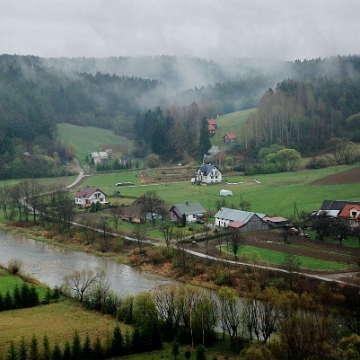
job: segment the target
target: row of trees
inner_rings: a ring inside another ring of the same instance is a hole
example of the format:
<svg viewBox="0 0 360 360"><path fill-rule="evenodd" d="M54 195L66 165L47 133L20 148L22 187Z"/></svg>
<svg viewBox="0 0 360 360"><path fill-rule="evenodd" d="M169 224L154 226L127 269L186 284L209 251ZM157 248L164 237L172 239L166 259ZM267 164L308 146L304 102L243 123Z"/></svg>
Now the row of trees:
<svg viewBox="0 0 360 360"><path fill-rule="evenodd" d="M295 149L303 154L307 154L326 150L329 146L328 141L333 138L345 138L349 141L357 141L359 134L356 128L357 118L351 116L360 112L360 84L358 79L345 78L341 79L318 78L305 81L285 80L278 84L275 92L270 88L263 97L257 109L251 116L244 129L244 137L250 145L257 148L270 146L276 143Z"/></svg>
<svg viewBox="0 0 360 360"><path fill-rule="evenodd" d="M136 147L133 154L137 157L144 157L150 152L157 154L164 160L180 161L190 156L202 160L204 155L207 153L211 146L207 125L206 118L196 103L192 103L190 106L179 108L174 107L164 112L159 106L154 111L149 110L145 113L137 116L134 125L134 130L136 142Z"/></svg>
<svg viewBox="0 0 360 360"><path fill-rule="evenodd" d="M62 186L56 185L44 186L35 180L25 180L13 185L5 185L0 188L0 205L5 218L11 220L19 219L19 221L28 221L32 220L35 223L40 222L44 227L46 223L52 223L53 227L57 226L58 231L61 233L66 229L71 237L71 222L75 213L75 206L74 199L68 191L64 190Z"/></svg>
<svg viewBox="0 0 360 360"><path fill-rule="evenodd" d="M120 327L116 326L113 330L113 333L105 340L97 336L93 340L87 333L83 341L76 330L71 341L66 341L62 347L58 344L51 346L49 339L45 334L42 340L41 346L35 334L28 343L23 336L17 347L12 341L5 358L9 360L36 360L40 359L47 360L67 360L71 359L78 360L98 360L135 353L137 353L139 348L142 344L138 343L139 339L127 333L125 337L121 332Z"/></svg>

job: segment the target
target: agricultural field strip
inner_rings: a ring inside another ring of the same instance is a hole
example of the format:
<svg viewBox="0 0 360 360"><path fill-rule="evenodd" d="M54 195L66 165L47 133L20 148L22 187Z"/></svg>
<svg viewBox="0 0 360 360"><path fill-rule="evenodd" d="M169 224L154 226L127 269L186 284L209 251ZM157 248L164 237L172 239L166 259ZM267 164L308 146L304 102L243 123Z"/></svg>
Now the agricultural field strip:
<svg viewBox="0 0 360 360"><path fill-rule="evenodd" d="M285 258L285 253L280 251L272 250L265 249L247 245L245 247L240 249L237 254L239 258L240 257L245 254L247 256L251 254L258 253L261 257L256 261L272 265L282 265ZM338 269L340 265L344 268L350 268L355 266L347 263L333 261L321 260L314 258L303 256L298 256L299 260L309 264L307 266L301 265L301 268L305 268L313 270L333 270ZM320 269L318 265L316 266L311 266L311 264L322 264ZM223 250L233 255L233 251Z"/></svg>
<svg viewBox="0 0 360 360"><path fill-rule="evenodd" d="M355 256L353 255L345 254L343 253L339 253L335 251L315 249L311 247L304 246L298 245L292 245L292 247L296 248L305 249L312 252L317 253L315 252L329 254L333 254L337 256L342 256L346 258L347 257L352 258Z"/></svg>

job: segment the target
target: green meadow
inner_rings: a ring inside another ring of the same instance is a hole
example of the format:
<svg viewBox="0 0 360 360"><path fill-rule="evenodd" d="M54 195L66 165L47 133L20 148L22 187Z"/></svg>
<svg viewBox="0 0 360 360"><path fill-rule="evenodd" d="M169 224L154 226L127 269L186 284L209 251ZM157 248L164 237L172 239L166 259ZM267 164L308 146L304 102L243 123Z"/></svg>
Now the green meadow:
<svg viewBox="0 0 360 360"><path fill-rule="evenodd" d="M215 119L217 123L217 128L214 135L211 140L212 143L219 146L223 143L222 138L225 133L231 132L235 133L239 137L240 137L242 125L246 122L249 116L255 109L256 108L244 110L226 114L219 117Z"/></svg>
<svg viewBox="0 0 360 360"><path fill-rule="evenodd" d="M360 200L360 183L353 184L310 186L309 183L325 176L351 168L355 166L338 166L315 170L301 170L294 172L260 175L252 177L239 176L224 176L227 182L239 184L228 184L224 183L205 186L197 185L191 185L190 181L159 183L144 185L139 184L136 172L121 172L117 174L106 174L87 178L81 187L88 185L98 187L110 197L116 189L120 192L123 199L138 197L147 191L156 191L161 198L169 205L195 201L200 202L205 209L216 210L216 202L220 200L226 201L226 206L238 208L241 200L245 200L251 202L251 211L263 213L272 216L283 216L289 218L293 218L296 208L299 213L303 211L308 213L315 209L319 209L323 201L327 199L346 200ZM220 189L231 189L234 195L225 198L220 195ZM132 181L135 186L115 187L116 182ZM123 202L132 202L125 199ZM255 179L260 183L254 182Z"/></svg>
<svg viewBox="0 0 360 360"><path fill-rule="evenodd" d="M78 126L65 123L57 124L57 129L59 136L63 142L72 142L76 149L76 156L80 161L84 160L86 156L89 156L91 152L100 151L104 151L107 149L113 149L115 154L126 153L132 149L132 141L127 139L124 137L116 135L110 130L103 129L87 126L89 127Z"/></svg>

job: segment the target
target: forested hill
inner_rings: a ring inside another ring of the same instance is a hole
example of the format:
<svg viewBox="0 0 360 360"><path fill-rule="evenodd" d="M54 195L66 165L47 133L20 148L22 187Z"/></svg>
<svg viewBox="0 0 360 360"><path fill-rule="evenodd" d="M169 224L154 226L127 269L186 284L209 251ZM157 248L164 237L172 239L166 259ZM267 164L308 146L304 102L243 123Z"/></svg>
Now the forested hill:
<svg viewBox="0 0 360 360"><path fill-rule="evenodd" d="M67 122L79 125L90 125L113 129L114 118L121 117L120 121L126 122L128 117L153 104L156 89L159 83L155 80L147 80L131 77L121 77L98 73L94 75L65 71L58 69L44 67L40 58L29 56L19 56L1 55L0 60L0 178L51 176L65 173L63 165L72 157L72 148L60 143L54 133L56 122Z"/></svg>

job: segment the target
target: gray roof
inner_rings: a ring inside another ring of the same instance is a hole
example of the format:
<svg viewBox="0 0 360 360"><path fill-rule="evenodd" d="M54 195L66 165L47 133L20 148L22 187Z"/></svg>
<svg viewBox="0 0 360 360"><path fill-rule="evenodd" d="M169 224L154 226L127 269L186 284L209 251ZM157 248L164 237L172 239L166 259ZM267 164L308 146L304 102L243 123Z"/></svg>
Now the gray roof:
<svg viewBox="0 0 360 360"><path fill-rule="evenodd" d="M215 165L203 164L199 167L198 171L199 170L205 175L203 176L207 176L215 167L221 174L221 171L219 167Z"/></svg>
<svg viewBox="0 0 360 360"><path fill-rule="evenodd" d="M181 214L189 215L198 214L202 214L206 212L206 211L199 202L187 202L187 203L181 204L177 204L173 206L170 210L170 211L175 207L178 209Z"/></svg>
<svg viewBox="0 0 360 360"><path fill-rule="evenodd" d="M246 223L255 215L256 215L261 219L263 219L266 215L266 214L250 212L239 210L227 208L223 208L215 214L215 218L220 218L232 221L237 221L241 222Z"/></svg>
<svg viewBox="0 0 360 360"><path fill-rule="evenodd" d="M357 201L338 200L324 200L320 209L321 210L337 210L341 211L345 206L345 205L350 204L359 205L360 203Z"/></svg>

